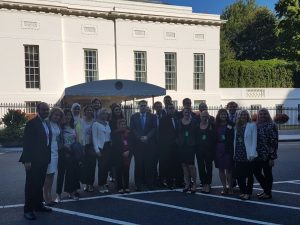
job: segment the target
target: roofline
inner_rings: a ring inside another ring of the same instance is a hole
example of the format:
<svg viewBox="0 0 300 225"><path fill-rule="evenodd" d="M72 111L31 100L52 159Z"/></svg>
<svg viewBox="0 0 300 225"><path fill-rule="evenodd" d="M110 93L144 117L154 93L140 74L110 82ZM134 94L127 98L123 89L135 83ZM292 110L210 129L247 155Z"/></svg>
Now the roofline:
<svg viewBox="0 0 300 225"><path fill-rule="evenodd" d="M226 22L226 21L218 19L206 19L200 18L201 14L194 13L190 15L184 14L179 14L179 16L167 15L160 15L141 13L125 12L118 9L116 10L112 10L102 11L94 9L80 9L73 7L69 5L68 6L60 4L61 5L53 5L39 4L25 3L6 1L0 1L0 9L30 11L46 13L51 13L58 14L64 16L73 16L95 18L102 18L110 20L121 19L135 20L144 21L154 22L169 23L186 24L197 25L201 25L220 26Z"/></svg>

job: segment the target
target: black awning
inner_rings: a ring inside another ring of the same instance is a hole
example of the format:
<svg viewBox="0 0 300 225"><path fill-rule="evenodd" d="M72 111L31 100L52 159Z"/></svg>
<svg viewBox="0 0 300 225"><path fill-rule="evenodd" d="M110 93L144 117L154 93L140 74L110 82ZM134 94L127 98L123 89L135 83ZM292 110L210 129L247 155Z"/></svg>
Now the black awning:
<svg viewBox="0 0 300 225"><path fill-rule="evenodd" d="M152 84L141 82L129 80L114 80L99 80L80 84L69 87L66 88L59 102L67 103L80 102L85 102L90 100L95 97L98 97L105 102L109 103L125 101L136 99L150 98L151 97L162 96L166 94L166 89Z"/></svg>

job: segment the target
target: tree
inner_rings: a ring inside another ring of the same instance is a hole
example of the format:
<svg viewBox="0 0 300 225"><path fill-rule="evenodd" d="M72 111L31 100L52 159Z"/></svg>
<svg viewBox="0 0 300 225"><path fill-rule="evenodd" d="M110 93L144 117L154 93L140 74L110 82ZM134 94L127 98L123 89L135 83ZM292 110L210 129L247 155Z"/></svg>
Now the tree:
<svg viewBox="0 0 300 225"><path fill-rule="evenodd" d="M276 17L271 11L266 8L257 8L253 15L253 18L247 25L244 30L240 32L237 36L237 41L239 44L239 57L242 61L246 59L248 60L269 59L276 58L277 54L276 49L277 44L276 29L277 24L276 23Z"/></svg>
<svg viewBox="0 0 300 225"><path fill-rule="evenodd" d="M275 9L280 20L278 27L278 37L280 44L279 49L282 57L292 60L300 60L300 0L279 0L279 2L275 5Z"/></svg>
<svg viewBox="0 0 300 225"><path fill-rule="evenodd" d="M226 24L222 26L221 31L221 41L225 41L221 45L221 59L227 59L225 54L222 54L222 52L227 53L229 49L233 49L236 59L242 60L251 59L249 60L265 59L269 59L274 57L276 46L276 37L275 33L276 25L276 18L272 12L266 8L257 6L255 0L237 0L235 3L226 8L221 17L222 19L227 20ZM222 38L223 34L224 38Z"/></svg>

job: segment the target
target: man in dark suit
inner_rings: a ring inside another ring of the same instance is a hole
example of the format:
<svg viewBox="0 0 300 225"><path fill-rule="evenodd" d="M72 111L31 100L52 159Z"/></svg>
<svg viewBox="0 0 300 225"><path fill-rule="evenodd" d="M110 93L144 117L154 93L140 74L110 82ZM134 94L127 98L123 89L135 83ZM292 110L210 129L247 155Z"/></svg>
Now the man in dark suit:
<svg viewBox="0 0 300 225"><path fill-rule="evenodd" d="M228 111L229 115L229 120L235 125L237 118L237 116L238 112L237 114L238 104L236 102L232 101L228 103L226 107Z"/></svg>
<svg viewBox="0 0 300 225"><path fill-rule="evenodd" d="M163 110L162 103L159 101L158 101L154 103L153 108L155 111L154 118L155 116L156 124L156 142L155 151L156 149L155 164L157 168L161 152L161 147L159 143L159 128L161 119L167 115L165 114L167 114L165 110ZM156 175L155 175L157 182L158 186L164 185L162 184L164 183L163 181L160 177L160 172L161 174L160 167L159 168L159 173L158 175L156 170Z"/></svg>
<svg viewBox="0 0 300 225"><path fill-rule="evenodd" d="M193 111L192 108L192 104L191 106L192 103L190 98L184 98L182 102L183 109L187 108L191 110L191 115L193 119L196 115ZM183 117L183 110L176 113L177 115L175 116L179 119L182 119Z"/></svg>
<svg viewBox="0 0 300 225"><path fill-rule="evenodd" d="M49 112L49 107L47 103L42 102L37 105L37 116L27 122L24 132L23 151L19 161L23 163L25 168L26 173L25 194L24 217L29 220L35 220L36 217L33 211L44 212L51 212L52 210L48 208L43 205L43 187L45 179L47 168L50 162L51 158L51 130L45 120L48 116Z"/></svg>
<svg viewBox="0 0 300 225"><path fill-rule="evenodd" d="M147 101L143 100L139 102L139 108L140 112L136 113L131 116L130 125L130 129L132 133L134 141L134 148L133 152L135 159L135 182L137 191L140 191L145 181L149 189L153 189L154 184L155 180L156 169L155 164L155 140L156 122L155 118L151 113L147 112Z"/></svg>
<svg viewBox="0 0 300 225"><path fill-rule="evenodd" d="M161 150L159 166L161 179L165 180L168 187L172 189L174 184L174 180L176 180L176 176L178 176L178 169L181 173L181 167L178 157L177 159L178 152L177 143L176 145L178 121L175 117L175 108L173 104L169 104L167 107L167 115L160 120L159 133L159 138L160 150Z"/></svg>

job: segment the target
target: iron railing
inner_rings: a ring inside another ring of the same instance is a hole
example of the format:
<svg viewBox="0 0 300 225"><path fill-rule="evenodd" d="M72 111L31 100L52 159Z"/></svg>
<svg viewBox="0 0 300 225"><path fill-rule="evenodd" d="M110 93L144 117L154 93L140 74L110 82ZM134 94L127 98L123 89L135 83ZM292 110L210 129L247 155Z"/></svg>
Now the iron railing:
<svg viewBox="0 0 300 225"><path fill-rule="evenodd" d="M279 109L276 107L270 107L266 109L268 109L272 118L274 118L276 114L281 113L288 115L289 119L287 123L279 125L279 129L300 129L300 112L298 108L288 107L283 107ZM29 105L25 103L0 103L0 119L2 119L4 115L8 112L9 109L13 109L16 110L18 109L26 113L27 116L30 117L34 116L35 112L35 105ZM122 106L122 109L125 117L128 122L130 121L130 118L133 113L138 112L138 109L136 105L124 105L126 106ZM212 106L208 108L208 111L210 115L215 117L217 114L218 110L223 107L217 106ZM255 114L258 110L257 108L243 107L242 109L248 110L251 115ZM198 112L198 108L196 107L192 110L197 113ZM54 104L50 104L50 108L56 105L54 105ZM2 128L4 127L3 122L0 126ZM179 107L178 110L181 110L182 107ZM149 108L152 109L151 105Z"/></svg>

